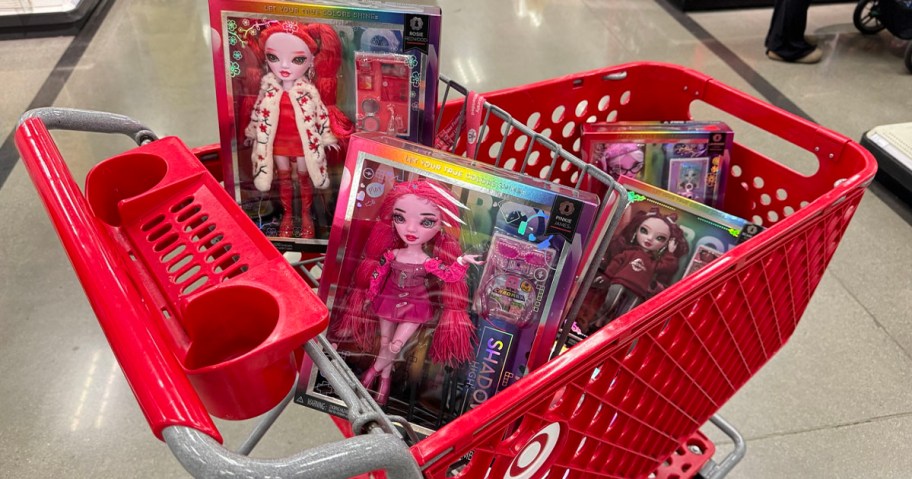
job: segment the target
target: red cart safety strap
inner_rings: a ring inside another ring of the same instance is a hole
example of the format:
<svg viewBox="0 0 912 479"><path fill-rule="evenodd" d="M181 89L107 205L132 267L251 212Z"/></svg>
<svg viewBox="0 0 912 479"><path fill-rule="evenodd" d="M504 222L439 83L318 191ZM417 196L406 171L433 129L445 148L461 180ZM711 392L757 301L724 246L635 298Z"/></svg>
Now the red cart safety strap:
<svg viewBox="0 0 912 479"><path fill-rule="evenodd" d="M461 132L465 129L466 143L466 150L465 155L470 158L474 158L476 154L476 148L481 143L484 132L480 131L485 111L484 109L485 97L475 92L469 91L465 100L467 104L464 117L453 119L438 131L435 141L435 148L445 150L452 150Z"/></svg>

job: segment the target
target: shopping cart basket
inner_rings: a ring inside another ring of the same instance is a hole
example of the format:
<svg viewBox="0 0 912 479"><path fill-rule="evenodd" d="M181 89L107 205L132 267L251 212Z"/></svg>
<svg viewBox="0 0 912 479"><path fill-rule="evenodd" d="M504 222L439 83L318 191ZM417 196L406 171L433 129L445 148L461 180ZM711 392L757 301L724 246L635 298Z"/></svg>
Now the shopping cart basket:
<svg viewBox="0 0 912 479"><path fill-rule="evenodd" d="M155 340L156 328L122 337L108 331L117 312L108 306L94 283L105 280L117 292L137 285L114 268L102 268L103 278L87 276L90 262L102 250L101 258L118 265L130 261L130 244L99 235L97 220L71 178L41 120L32 118L21 122L16 142L120 361L126 341L142 340L156 359L156 372L180 389L162 392L170 401L155 401L146 390L159 384L122 366L155 433L165 438L185 467L196 475L213 475L229 466L228 474L304 477L343 477L385 467L392 476L417 477L647 477L676 452L792 335L876 168L870 155L851 140L764 103L692 70L667 64L637 62L487 94L489 107L474 156L484 161L573 184L581 180L580 167L571 154L580 148L575 130L581 122L596 120L686 120L693 102L705 102L815 154L821 166L813 176L804 176L741 144L735 144L732 175L722 208L731 213L763 222L769 229L617 320L493 398L407 449L391 419L382 414L321 336L304 346L333 385L354 383L352 394L337 386L354 419L353 431L370 433L282 460L252 460L229 453L217 444L218 434L193 389L185 386L185 370ZM134 294L116 298L139 315L150 314ZM463 102L450 102L443 108L443 125L458 117ZM531 140L520 124L546 135ZM83 233L92 239L91 249L82 242ZM457 153L465 150L464 142L453 145Z"/></svg>

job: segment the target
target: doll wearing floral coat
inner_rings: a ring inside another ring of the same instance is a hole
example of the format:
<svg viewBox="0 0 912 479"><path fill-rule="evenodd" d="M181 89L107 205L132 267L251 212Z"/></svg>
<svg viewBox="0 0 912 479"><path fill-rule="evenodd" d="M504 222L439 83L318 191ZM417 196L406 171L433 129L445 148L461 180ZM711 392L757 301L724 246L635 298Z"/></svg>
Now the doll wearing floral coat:
<svg viewBox="0 0 912 479"><path fill-rule="evenodd" d="M250 121L245 130L245 143L252 147L253 181L259 191L266 192L272 190L275 178L282 215L278 237L291 237L293 232L293 196L292 169L296 170L301 208L300 238L313 238L315 234L311 213L314 191L330 188L326 154L327 149L338 148L353 130L353 125L336 105L337 75L341 62L341 42L332 27L324 24L308 24L286 21L273 23L260 33L254 47L268 68L259 81L259 94L250 115Z"/></svg>
<svg viewBox="0 0 912 479"><path fill-rule="evenodd" d="M245 132L246 136L253 139L254 184L259 191L270 191L274 176L274 147L278 125L283 105L283 95L287 94L292 109L296 132L303 146L303 156L308 173L315 188L324 189L329 187L329 179L327 174L325 148L337 145L338 140L331 131L328 112L315 86L305 78L296 79L287 93L275 74L269 73L262 78L259 96L251 114L250 122Z"/></svg>

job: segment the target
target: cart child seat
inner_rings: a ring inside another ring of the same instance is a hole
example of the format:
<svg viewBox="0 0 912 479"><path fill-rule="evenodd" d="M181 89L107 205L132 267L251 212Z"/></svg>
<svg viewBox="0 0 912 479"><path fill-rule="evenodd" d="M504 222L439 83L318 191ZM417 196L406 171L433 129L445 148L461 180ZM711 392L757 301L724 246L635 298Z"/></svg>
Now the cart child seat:
<svg viewBox="0 0 912 479"><path fill-rule="evenodd" d="M84 199L74 183L48 133L40 113L24 121L17 134L26 164L44 166L30 169L42 195L66 198L67 208L47 204L64 242L78 249L94 248L93 257L70 256L134 391L139 391L141 406L157 435L165 425L176 423L212 429L208 414L225 419L244 419L260 415L277 405L293 386L300 363L293 351L327 326L328 310L278 251L266 240L189 149L177 138L160 139L99 163L87 175ZM56 110L43 119L53 123L58 115L91 116L85 113ZM124 309L104 307L104 303L120 304ZM120 344L129 337L138 344ZM205 410L195 404L197 394Z"/></svg>

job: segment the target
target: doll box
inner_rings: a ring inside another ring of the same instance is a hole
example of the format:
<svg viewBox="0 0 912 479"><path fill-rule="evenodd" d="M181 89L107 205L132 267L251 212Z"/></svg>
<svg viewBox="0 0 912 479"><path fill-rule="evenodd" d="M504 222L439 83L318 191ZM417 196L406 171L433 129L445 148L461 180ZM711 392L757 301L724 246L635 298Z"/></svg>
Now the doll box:
<svg viewBox="0 0 912 479"><path fill-rule="evenodd" d="M733 132L725 123L692 121L671 122L627 121L628 122L589 123L582 125L582 159L603 169L614 177L629 176L710 206L721 205L733 141Z"/></svg>
<svg viewBox="0 0 912 479"><path fill-rule="evenodd" d="M328 239L348 137L352 132L370 129L425 143L432 142L436 104L441 17L440 8L377 2L313 2L234 0L210 0L210 17L224 184L259 228L282 251L324 251ZM303 46L278 44L279 32L297 36Z"/></svg>
<svg viewBox="0 0 912 479"><path fill-rule="evenodd" d="M654 296L683 278L698 271L726 252L760 232L762 228L745 220L635 179L622 176L618 182L627 189L630 202L608 247L606 254L598 263L596 275L588 289L577 317L570 345L591 334L604 325ZM618 297L618 287L623 288Z"/></svg>
<svg viewBox="0 0 912 479"><path fill-rule="evenodd" d="M571 290L575 290L598 206L598 198L589 193L496 168L380 134L353 135L318 295L332 310L328 337L355 373L372 392L380 397L384 387L372 371L389 375L385 411L407 418L421 435L429 433L508 386L549 359ZM398 221L405 226L416 207L402 199L413 193L431 207L431 228L441 224L440 231L420 245L424 256L440 260L441 267L432 271L426 261L416 274L403 258L409 251L407 234L394 233ZM309 364L304 365L295 402L344 417L344 405L334 397L331 387ZM451 314L461 317L477 338L458 360L436 348L447 341ZM468 269L455 280L442 280L440 270ZM393 353L380 332L401 338ZM453 257L471 254L477 264L460 265ZM370 324L369 332L359 337L353 324ZM416 326L402 326L411 320Z"/></svg>

